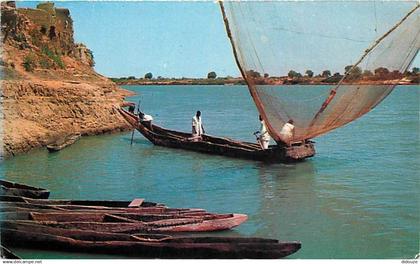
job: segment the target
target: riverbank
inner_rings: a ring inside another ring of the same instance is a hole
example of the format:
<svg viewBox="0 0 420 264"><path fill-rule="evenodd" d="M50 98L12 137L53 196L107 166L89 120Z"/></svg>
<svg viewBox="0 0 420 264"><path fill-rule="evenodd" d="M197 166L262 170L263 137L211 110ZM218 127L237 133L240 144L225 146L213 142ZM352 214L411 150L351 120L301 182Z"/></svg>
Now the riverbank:
<svg viewBox="0 0 420 264"><path fill-rule="evenodd" d="M55 8L52 3L38 5L38 9L16 9L13 2L2 2L1 14L2 18L3 51L1 63L2 111L2 147L0 151L0 158L11 156L39 147L44 146L62 135L78 132L84 135L93 135L125 130L130 128L115 110L131 92L121 89L107 78L96 73L93 68L94 63L92 53L85 45L74 42L72 20L68 9Z"/></svg>

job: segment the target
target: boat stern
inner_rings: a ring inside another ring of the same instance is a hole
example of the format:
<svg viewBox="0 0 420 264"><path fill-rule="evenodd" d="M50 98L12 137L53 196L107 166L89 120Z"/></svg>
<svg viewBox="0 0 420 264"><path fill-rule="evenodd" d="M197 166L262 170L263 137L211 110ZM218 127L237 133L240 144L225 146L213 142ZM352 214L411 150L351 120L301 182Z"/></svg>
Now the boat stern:
<svg viewBox="0 0 420 264"><path fill-rule="evenodd" d="M314 156L316 152L315 153L315 149L314 142L310 141L306 141L304 142L294 143L290 146L289 147L285 147L285 157L287 161L300 161Z"/></svg>

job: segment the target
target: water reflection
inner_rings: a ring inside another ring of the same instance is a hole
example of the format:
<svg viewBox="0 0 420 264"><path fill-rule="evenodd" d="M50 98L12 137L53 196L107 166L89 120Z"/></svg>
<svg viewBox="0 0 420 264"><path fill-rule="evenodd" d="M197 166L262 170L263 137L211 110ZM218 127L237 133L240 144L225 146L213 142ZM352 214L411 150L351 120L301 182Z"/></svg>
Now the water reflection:
<svg viewBox="0 0 420 264"><path fill-rule="evenodd" d="M274 238L299 240L299 238L292 235L296 229L297 220L302 218L302 211L306 211L314 207L317 196L315 192L314 179L316 173L312 162L308 162L293 164L279 164L268 166L260 164L257 167L259 183L259 196L260 204L259 209L256 214L252 216L252 220L256 222L259 227L256 231L256 235L269 233ZM295 219L292 223L289 219Z"/></svg>

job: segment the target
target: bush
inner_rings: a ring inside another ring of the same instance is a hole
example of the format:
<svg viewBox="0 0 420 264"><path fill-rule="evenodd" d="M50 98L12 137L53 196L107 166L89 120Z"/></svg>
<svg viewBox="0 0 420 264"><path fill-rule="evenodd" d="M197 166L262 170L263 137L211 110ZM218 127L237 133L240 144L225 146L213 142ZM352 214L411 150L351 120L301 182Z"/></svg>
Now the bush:
<svg viewBox="0 0 420 264"><path fill-rule="evenodd" d="M52 62L50 62L52 61L46 58L41 58L41 60L39 62L40 67L45 69L49 69L53 67L54 66Z"/></svg>
<svg viewBox="0 0 420 264"><path fill-rule="evenodd" d="M32 44L38 47L41 45L42 41L42 35L38 30L34 29L30 31L29 34L31 38L32 42Z"/></svg>
<svg viewBox="0 0 420 264"><path fill-rule="evenodd" d="M31 72L33 71L36 66L34 54L30 54L24 57L24 59L23 66L26 71Z"/></svg>
<svg viewBox="0 0 420 264"><path fill-rule="evenodd" d="M43 54L47 56L49 58L59 67L63 69L65 66L60 56L55 53L48 48L47 46L43 46L41 50Z"/></svg>
<svg viewBox="0 0 420 264"><path fill-rule="evenodd" d="M17 42L25 42L26 40L26 38L24 34L22 33L17 33L14 38Z"/></svg>
<svg viewBox="0 0 420 264"><path fill-rule="evenodd" d="M89 49L87 49L88 54L89 54L91 59L90 61L90 65L91 67L95 66L94 56L93 51L92 51Z"/></svg>

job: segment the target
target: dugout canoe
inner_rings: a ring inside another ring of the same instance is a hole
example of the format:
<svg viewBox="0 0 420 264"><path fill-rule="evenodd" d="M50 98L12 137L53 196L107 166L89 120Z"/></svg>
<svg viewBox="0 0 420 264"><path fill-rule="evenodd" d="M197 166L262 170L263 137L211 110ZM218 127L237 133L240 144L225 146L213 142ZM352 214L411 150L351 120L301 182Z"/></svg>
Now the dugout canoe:
<svg viewBox="0 0 420 264"><path fill-rule="evenodd" d="M15 254L10 250L2 245L0 245L0 251L1 259L21 259L20 257Z"/></svg>
<svg viewBox="0 0 420 264"><path fill-rule="evenodd" d="M0 215L4 215L8 213L27 213L31 212L48 213L60 212L75 213L84 213L89 214L93 213L112 214L127 214L127 213L146 216L153 215L172 215L179 216L183 215L187 216L202 215L209 214L203 209L199 209L156 207L150 207L124 208L102 207L80 206L75 206L69 205L65 206L59 205L35 205L22 203L8 202L0 202L0 206L1 210Z"/></svg>
<svg viewBox="0 0 420 264"><path fill-rule="evenodd" d="M31 224L8 222L2 222L2 231L1 235L2 243L8 246L15 246L41 248L78 252L118 254L147 258L264 258L281 258L294 253L301 248L301 243L297 241L280 241L272 239L250 238L215 237L174 237L158 234L140 234L130 235L78 230L67 230L59 228L54 228Z"/></svg>
<svg viewBox="0 0 420 264"><path fill-rule="evenodd" d="M70 134L62 137L51 143L46 146L48 151L51 152L55 152L59 151L64 148L70 145L75 143L76 141L80 139L81 135L80 133L73 133L75 134Z"/></svg>
<svg viewBox="0 0 420 264"><path fill-rule="evenodd" d="M267 150L262 150L259 144L247 142L236 141L231 139L218 137L207 135L203 135L201 141L195 141L191 140L193 134L169 130L154 124L150 126L144 123L140 122L137 116L121 108L117 109L125 120L137 130L146 138L155 145L173 148L182 149L210 154L218 155L269 162L292 162L301 161L315 155L315 149L312 141L308 141L304 143L296 143L289 147L285 146L272 145Z"/></svg>
<svg viewBox="0 0 420 264"><path fill-rule="evenodd" d="M36 207L37 206L53 206L66 207L69 209L73 209L75 210L79 208L92 209L116 209L138 208L161 207L167 207L163 204L149 201L144 201L144 199L135 199L132 201L103 200L72 200L50 199L38 199L26 197L15 195L0 195L0 202L10 202L23 203L28 205L28 207L32 205Z"/></svg>
<svg viewBox="0 0 420 264"><path fill-rule="evenodd" d="M0 186L1 188L0 195L14 196L18 196L30 198L41 199L46 199L50 196L50 191L46 189L17 183L5 180L0 180Z"/></svg>
<svg viewBox="0 0 420 264"><path fill-rule="evenodd" d="M76 228L77 229L123 233L130 233L142 231L171 232L208 232L226 230L231 229L241 224L247 220L247 215L241 214L214 214L210 213L192 214L150 214L128 213L116 213L112 214L106 213L86 213L50 212L46 213L34 212L24 212L9 212L1 214L1 218L5 220L27 220L42 224L63 228L70 229Z"/></svg>

